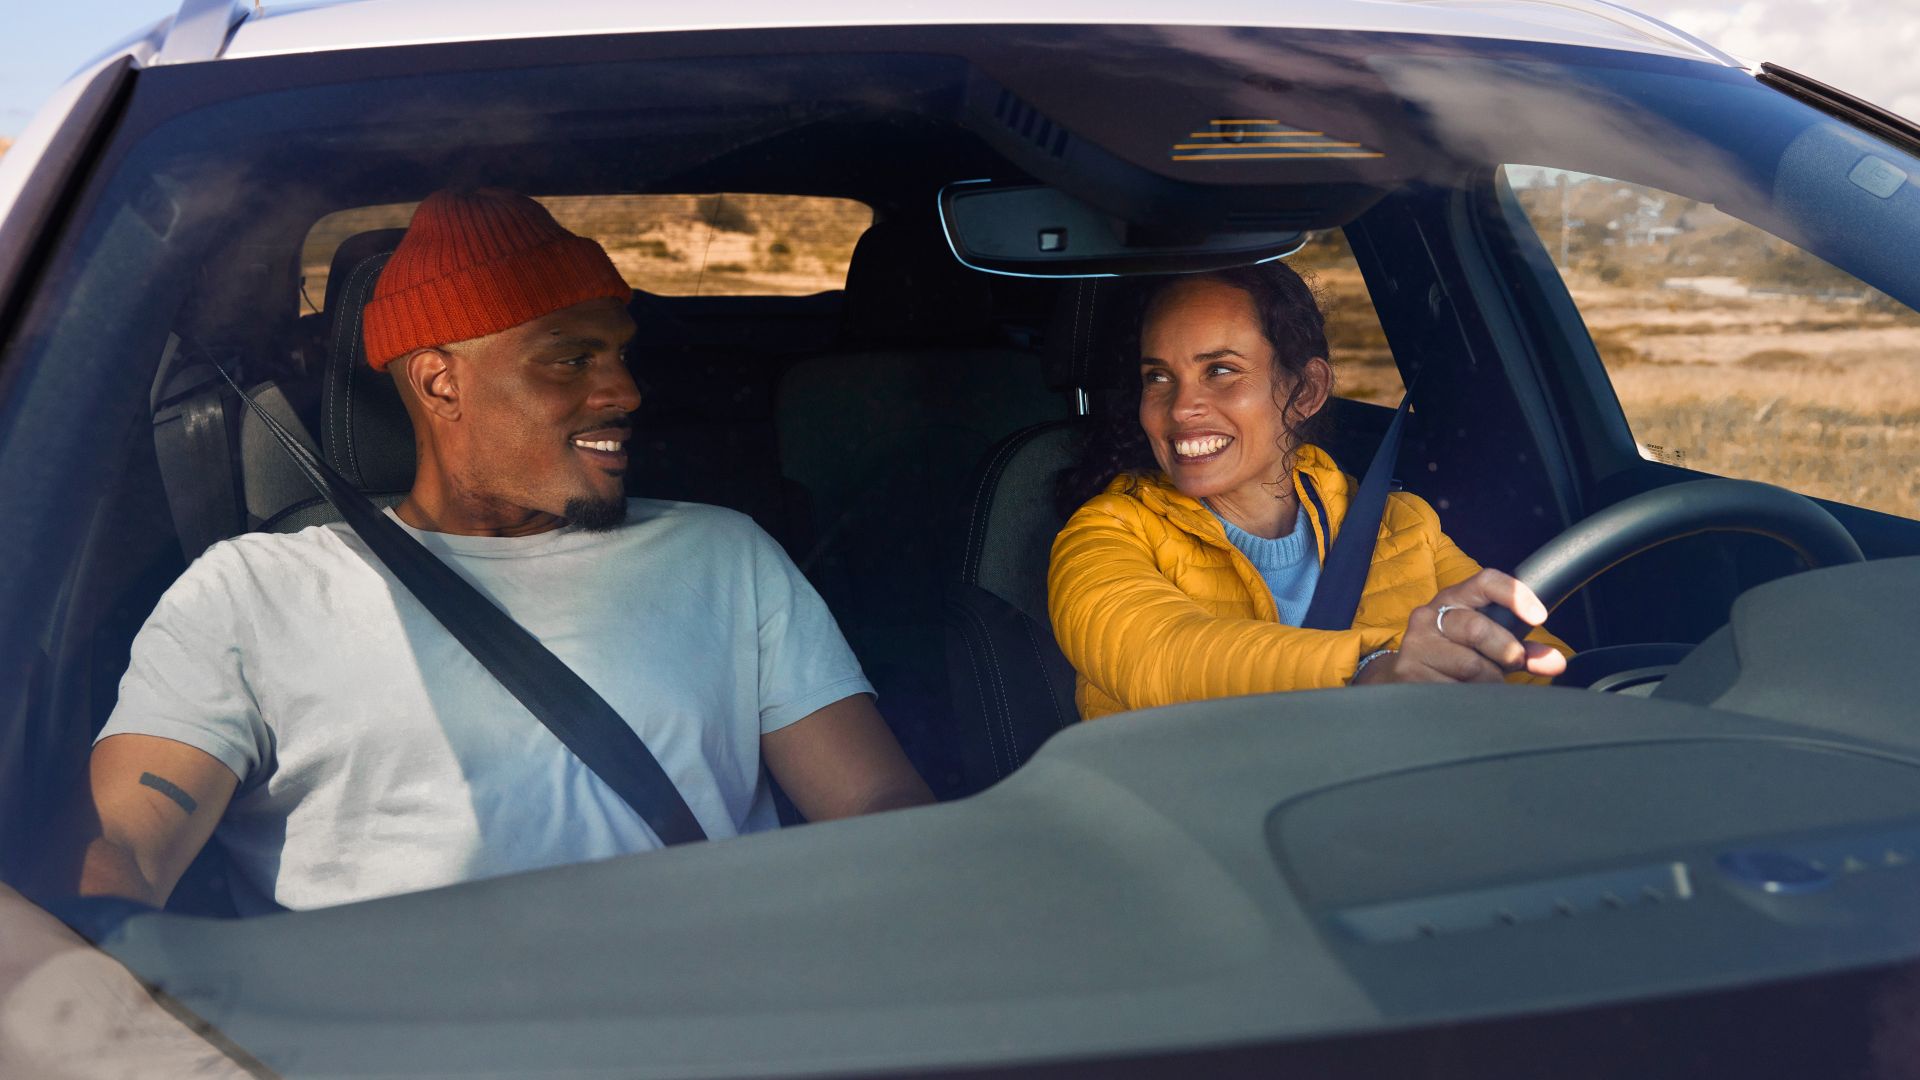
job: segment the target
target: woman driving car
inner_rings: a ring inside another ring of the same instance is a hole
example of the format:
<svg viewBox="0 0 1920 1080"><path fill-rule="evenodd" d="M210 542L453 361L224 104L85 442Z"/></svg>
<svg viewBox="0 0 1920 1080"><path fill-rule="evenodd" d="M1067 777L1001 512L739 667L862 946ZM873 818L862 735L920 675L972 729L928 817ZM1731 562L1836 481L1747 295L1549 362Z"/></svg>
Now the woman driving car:
<svg viewBox="0 0 1920 1080"><path fill-rule="evenodd" d="M1411 492L1394 491L1387 500L1357 612L1347 630L1313 630L1300 627L1357 485L1312 441L1333 383L1323 316L1310 286L1291 267L1275 262L1173 279L1151 293L1140 321L1136 410L1124 401L1086 445L1081 462L1063 476L1062 497L1078 506L1052 546L1048 606L1059 645L1078 673L1076 699L1082 718L1206 698L1367 683L1545 681L1565 670L1565 645L1538 628L1523 642L1476 610L1497 603L1537 628L1548 612L1531 590L1509 575L1479 566L1443 533L1435 510Z"/></svg>

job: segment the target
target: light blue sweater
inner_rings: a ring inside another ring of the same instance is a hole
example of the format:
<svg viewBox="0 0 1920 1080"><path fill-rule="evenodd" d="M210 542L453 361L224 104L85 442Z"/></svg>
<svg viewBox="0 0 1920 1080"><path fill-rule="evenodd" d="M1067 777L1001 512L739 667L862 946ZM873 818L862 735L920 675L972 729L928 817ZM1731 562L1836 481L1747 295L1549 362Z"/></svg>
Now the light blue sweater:
<svg viewBox="0 0 1920 1080"><path fill-rule="evenodd" d="M1221 520L1227 539L1247 557L1269 586L1277 605L1280 623L1292 626L1299 626L1309 607L1321 570L1314 535L1302 506L1290 533L1277 539L1266 539L1242 530L1215 512L1215 516Z"/></svg>

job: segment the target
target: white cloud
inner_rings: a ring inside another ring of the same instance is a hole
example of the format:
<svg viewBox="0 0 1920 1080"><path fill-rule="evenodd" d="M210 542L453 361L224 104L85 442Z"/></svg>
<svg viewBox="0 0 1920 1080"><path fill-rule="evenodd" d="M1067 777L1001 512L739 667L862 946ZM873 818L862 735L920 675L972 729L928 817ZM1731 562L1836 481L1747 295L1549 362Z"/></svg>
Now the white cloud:
<svg viewBox="0 0 1920 1080"><path fill-rule="evenodd" d="M1745 60L1776 62L1874 102L1911 119L1920 120L1920 30L1920 0L1624 0L1630 6L1661 19Z"/></svg>

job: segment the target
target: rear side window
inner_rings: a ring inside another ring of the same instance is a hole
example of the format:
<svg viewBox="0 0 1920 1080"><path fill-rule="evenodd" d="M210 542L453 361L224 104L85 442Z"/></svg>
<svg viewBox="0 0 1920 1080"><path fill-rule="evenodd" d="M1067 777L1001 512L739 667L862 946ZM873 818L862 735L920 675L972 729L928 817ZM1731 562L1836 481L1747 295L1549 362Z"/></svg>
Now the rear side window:
<svg viewBox="0 0 1920 1080"><path fill-rule="evenodd" d="M1639 184L1581 173L1507 165L1506 178L1572 296L1609 376L1643 458L1718 475L1774 483L1803 493L1915 519L1920 513L1920 313L1802 249L1706 203Z"/></svg>
<svg viewBox="0 0 1920 1080"><path fill-rule="evenodd" d="M563 227L601 242L630 286L661 296L780 296L807 295L843 288L855 244L873 220L871 208L851 199L796 195L715 193L540 197ZM369 230L406 227L417 202L362 207L328 214L313 225L303 245L302 311L317 312L324 301L329 264L336 249L348 238Z"/></svg>
<svg viewBox="0 0 1920 1080"><path fill-rule="evenodd" d="M1391 407L1397 406L1404 393L1401 377L1360 270L1342 231L1335 229L1311 234L1305 246L1286 261L1313 286L1325 316L1328 344L1336 374L1335 392L1343 397Z"/></svg>

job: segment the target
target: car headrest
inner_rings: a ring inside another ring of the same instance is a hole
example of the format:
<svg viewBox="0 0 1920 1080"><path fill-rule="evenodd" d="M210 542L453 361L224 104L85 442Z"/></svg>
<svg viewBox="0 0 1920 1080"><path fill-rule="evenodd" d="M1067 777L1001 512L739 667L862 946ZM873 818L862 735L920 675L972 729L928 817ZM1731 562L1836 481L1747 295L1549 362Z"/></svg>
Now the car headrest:
<svg viewBox="0 0 1920 1080"><path fill-rule="evenodd" d="M326 311L330 324L321 413L321 451L329 463L358 488L369 493L406 491L412 486L415 464L415 448L410 420L391 377L369 368L365 352L362 317L381 271L405 231L392 229L357 234L343 243L333 258L327 289Z"/></svg>
<svg viewBox="0 0 1920 1080"><path fill-rule="evenodd" d="M344 240L335 251L331 261L324 299L324 312L335 312L351 269L371 256L394 251L406 232L405 228L392 228L364 232L353 235Z"/></svg>
<svg viewBox="0 0 1920 1080"><path fill-rule="evenodd" d="M1044 341L1045 378L1051 388L1096 391L1123 389L1134 376L1132 358L1124 355L1137 328L1131 324L1137 313L1129 300L1134 291L1111 278L1087 278L1064 281L1057 296Z"/></svg>
<svg viewBox="0 0 1920 1080"><path fill-rule="evenodd" d="M982 273L968 269L956 259L934 220L877 222L861 236L852 255L846 283L845 337L865 344L965 346L991 335L991 291Z"/></svg>
<svg viewBox="0 0 1920 1080"><path fill-rule="evenodd" d="M1031 426L1003 439L990 453L972 484L959 581L992 593L1044 628L1050 625L1047 606L1047 575L1051 545L1067 518L1056 509L1055 484L1060 472L1073 464L1086 433L1086 420L1062 420Z"/></svg>

